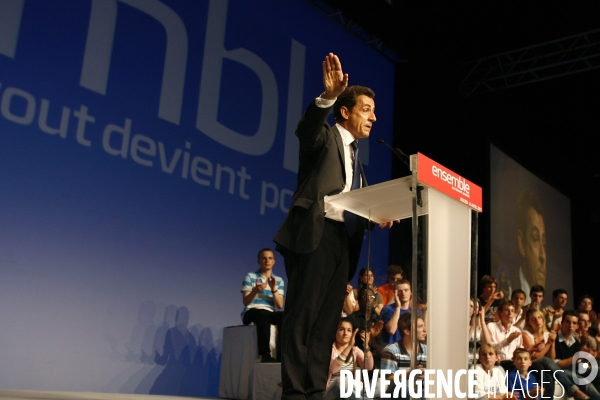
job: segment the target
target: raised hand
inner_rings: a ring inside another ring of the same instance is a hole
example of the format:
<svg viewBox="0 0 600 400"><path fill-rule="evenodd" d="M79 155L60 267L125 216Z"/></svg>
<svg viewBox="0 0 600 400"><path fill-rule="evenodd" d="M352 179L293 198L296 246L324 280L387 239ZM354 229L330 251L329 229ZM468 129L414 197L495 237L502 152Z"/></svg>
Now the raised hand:
<svg viewBox="0 0 600 400"><path fill-rule="evenodd" d="M521 336L521 332L519 331L514 331L516 332L512 332L507 338L507 341L510 342L511 342L516 339L516 338Z"/></svg>
<svg viewBox="0 0 600 400"><path fill-rule="evenodd" d="M494 293L492 297L495 300L499 300L503 299L504 295L504 293L503 291L499 291L499 292Z"/></svg>
<svg viewBox="0 0 600 400"><path fill-rule="evenodd" d="M397 307L400 307L401 306L401 302L399 297L398 295L398 291L394 291L394 300Z"/></svg>
<svg viewBox="0 0 600 400"><path fill-rule="evenodd" d="M348 74L343 73L341 64L339 58L332 53L329 53L323 62L323 81L325 92L321 97L326 99L333 100L347 88L348 84Z"/></svg>
<svg viewBox="0 0 600 400"><path fill-rule="evenodd" d="M267 281L264 281L263 277L259 278L257 282L256 287L259 292L262 292L267 286Z"/></svg>
<svg viewBox="0 0 600 400"><path fill-rule="evenodd" d="M370 335L373 337L377 337L381 332L383 329L384 325L383 320L380 320L376 323L372 325L371 326L370 331Z"/></svg>
<svg viewBox="0 0 600 400"><path fill-rule="evenodd" d="M273 292L274 291L277 289L276 286L276 279L272 276L268 278L268 282L269 286Z"/></svg>

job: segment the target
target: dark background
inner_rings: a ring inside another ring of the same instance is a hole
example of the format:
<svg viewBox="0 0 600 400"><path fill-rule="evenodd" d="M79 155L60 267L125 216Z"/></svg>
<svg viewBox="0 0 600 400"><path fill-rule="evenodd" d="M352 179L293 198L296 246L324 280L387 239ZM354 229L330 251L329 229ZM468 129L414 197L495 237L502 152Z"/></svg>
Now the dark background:
<svg viewBox="0 0 600 400"><path fill-rule="evenodd" d="M484 191L484 211L479 220L479 276L490 272L490 257L489 200L485 194L489 189L489 144L493 143L526 168L570 198L571 204L574 300L586 293L600 297L597 251L600 240L600 217L596 200L600 192L599 130L600 120L598 95L600 87L600 70L594 70L511 88L466 97L458 90L469 71L469 61L574 35L600 28L600 2L500 2L394 1L390 4L383 0L327 0L328 5L343 11L344 15L381 40L384 45L407 60L396 67L394 144L408 154L421 152L483 187ZM410 224L402 224L392 231L389 262L407 265L410 246L403 238L410 234ZM408 175L407 167L394 160L394 177Z"/></svg>

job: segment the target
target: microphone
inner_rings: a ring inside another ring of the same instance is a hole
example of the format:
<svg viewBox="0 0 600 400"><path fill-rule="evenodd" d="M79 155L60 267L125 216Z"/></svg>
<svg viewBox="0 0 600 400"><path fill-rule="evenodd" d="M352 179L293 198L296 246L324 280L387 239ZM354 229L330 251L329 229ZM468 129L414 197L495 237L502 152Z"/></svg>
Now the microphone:
<svg viewBox="0 0 600 400"><path fill-rule="evenodd" d="M379 144L384 145L391 149L394 154L410 169L410 166L407 160L409 160L409 157L405 154L398 148L394 148L388 144L382 139L381 138L377 140Z"/></svg>

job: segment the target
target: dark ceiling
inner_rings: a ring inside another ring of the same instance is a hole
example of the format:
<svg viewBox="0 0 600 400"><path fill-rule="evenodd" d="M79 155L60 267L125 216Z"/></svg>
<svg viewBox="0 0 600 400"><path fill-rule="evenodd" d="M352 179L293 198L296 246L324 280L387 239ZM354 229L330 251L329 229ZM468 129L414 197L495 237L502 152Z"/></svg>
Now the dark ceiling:
<svg viewBox="0 0 600 400"><path fill-rule="evenodd" d="M459 87L469 70L467 63L476 59L582 33L600 28L600 2L592 1L547 2L435 1L394 1L392 5L383 0L325 0L329 5L338 9L407 60L396 67L395 144L410 154L420 151L487 189L488 182L487 161L489 143L494 143L522 165L571 198L574 283L575 297L590 292L600 298L600 276L596 246L600 245L600 213L597 209L600 192L600 101L600 69L503 90L466 97L460 94ZM485 212L480 221L481 270L489 270L489 224ZM400 165L395 165L395 176L407 175Z"/></svg>

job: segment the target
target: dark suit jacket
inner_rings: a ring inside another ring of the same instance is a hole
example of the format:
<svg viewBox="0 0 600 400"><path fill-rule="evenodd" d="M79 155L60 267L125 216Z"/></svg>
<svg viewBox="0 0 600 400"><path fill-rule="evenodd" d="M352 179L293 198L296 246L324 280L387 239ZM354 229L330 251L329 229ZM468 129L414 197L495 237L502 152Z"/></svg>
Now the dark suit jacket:
<svg viewBox="0 0 600 400"><path fill-rule="evenodd" d="M297 188L292 198L291 207L283 224L275 236L274 241L278 244L278 248L282 247L297 253L310 253L316 249L321 239L324 225L324 196L339 194L343 190L345 183L344 152L342 138L336 127L332 127L325 121L331 108L318 108L313 101L308 108L299 123L296 132L300 142L300 155ZM349 240L349 252L350 262L349 281L353 277L357 267L365 228L367 223L366 219L359 217L356 233ZM368 186L361 165L362 186Z"/></svg>

